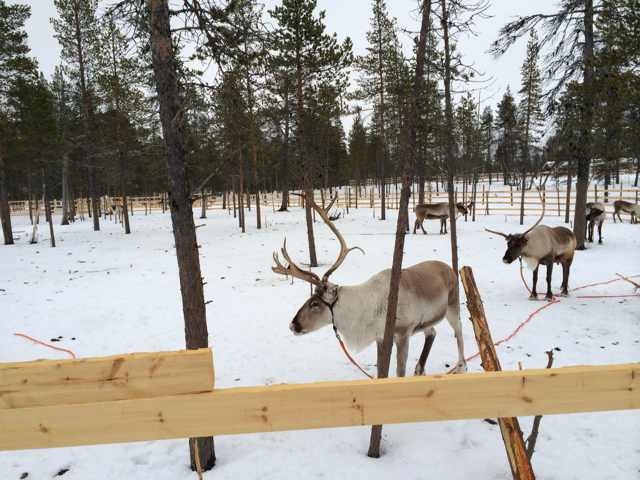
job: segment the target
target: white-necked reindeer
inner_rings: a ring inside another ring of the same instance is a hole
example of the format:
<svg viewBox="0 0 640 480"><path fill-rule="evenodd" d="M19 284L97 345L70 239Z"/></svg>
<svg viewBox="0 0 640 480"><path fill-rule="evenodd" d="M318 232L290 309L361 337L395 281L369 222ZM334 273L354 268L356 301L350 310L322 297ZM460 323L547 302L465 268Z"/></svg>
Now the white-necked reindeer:
<svg viewBox="0 0 640 480"><path fill-rule="evenodd" d="M315 292L300 308L289 325L294 335L303 335L333 324L350 348L356 351L362 350L373 342L377 342L378 364L381 364L382 346L385 326L391 269L381 271L362 284L347 286L341 286L329 282L330 275L338 269L350 251L359 247L348 248L344 239L324 210L312 202L312 206L336 236L341 248L337 259L321 278L312 272L302 270L291 259L286 248L286 239L281 250L282 257L287 261L287 267L281 262L277 252L273 254L275 265L272 269L275 273L295 277L306 281L315 286ZM416 375L424 374L424 366L436 333L434 327L446 317L455 334L458 350L458 361L455 371L466 371L460 318L457 277L449 266L439 261L426 261L402 270L394 338L397 352L397 376L405 376L408 353L409 337L422 331L425 336L425 344L414 371Z"/></svg>
<svg viewBox="0 0 640 480"><path fill-rule="evenodd" d="M533 271L533 283L530 298L533 300L537 299L537 291L538 269L540 264L545 265L546 269L547 290L546 297L550 301L553 297L551 286L553 263L561 263L563 271L563 279L561 289L562 295L568 295L568 285L570 270L576 246L576 238L572 231L562 226L554 227L549 227L545 225L540 225L545 213L545 203L542 201L543 207L542 214L534 225L521 234L507 234L489 229L485 229L488 233L493 233L504 237L507 242L507 249L503 257L503 262L510 264L518 258L524 259L527 264Z"/></svg>

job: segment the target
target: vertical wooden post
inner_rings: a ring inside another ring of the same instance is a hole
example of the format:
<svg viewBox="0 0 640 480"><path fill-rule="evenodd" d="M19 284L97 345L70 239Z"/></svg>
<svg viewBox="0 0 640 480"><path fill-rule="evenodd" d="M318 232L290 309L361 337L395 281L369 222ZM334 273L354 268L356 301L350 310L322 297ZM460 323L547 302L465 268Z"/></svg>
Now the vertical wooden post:
<svg viewBox="0 0 640 480"><path fill-rule="evenodd" d="M467 299L467 305L482 360L482 365L485 371L502 371L487 322L481 298L476 285L472 269L466 266L461 269L460 274ZM525 448L524 440L519 425L518 419L514 417L500 418L498 420L514 480L534 480L535 476Z"/></svg>
<svg viewBox="0 0 640 480"><path fill-rule="evenodd" d="M513 187L514 186L510 185L510 205L513 206Z"/></svg>
<svg viewBox="0 0 640 480"><path fill-rule="evenodd" d="M598 200L598 189L597 184L594 185L595 197L595 202L599 201Z"/></svg>

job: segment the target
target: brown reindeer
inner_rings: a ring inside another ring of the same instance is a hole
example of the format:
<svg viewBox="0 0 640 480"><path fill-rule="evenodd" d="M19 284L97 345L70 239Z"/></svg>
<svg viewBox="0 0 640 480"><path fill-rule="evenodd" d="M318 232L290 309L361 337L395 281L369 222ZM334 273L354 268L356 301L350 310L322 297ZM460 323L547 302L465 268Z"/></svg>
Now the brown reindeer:
<svg viewBox="0 0 640 480"><path fill-rule="evenodd" d="M530 299L537 299L537 290L538 269L540 264L546 266L547 293L546 298L550 300L553 296L551 289L551 283L553 263L561 263L563 271L562 294L568 296L568 280L576 246L576 238L572 231L562 226L552 228L545 225L540 225L545 213L544 202L542 214L533 226L521 234L507 234L493 230L485 229L487 232L496 234L505 238L507 242L507 249L503 257L503 263L510 264L517 258L523 259L533 271L533 284Z"/></svg>
<svg viewBox="0 0 640 480"><path fill-rule="evenodd" d="M440 234L447 234L446 220L449 218L449 202L440 202L442 203L426 204L419 204L414 208L414 212L416 215L416 219L414 225L413 234L416 234L417 228L420 227L425 235L427 233L424 228L423 223L425 219L440 219ZM471 202L467 205L465 205L461 202L456 203L456 209L460 215L468 215L469 211L473 207L473 202Z"/></svg>
<svg viewBox="0 0 640 480"><path fill-rule="evenodd" d="M620 211L630 214L631 218L631 223L633 224L637 223L637 217L640 217L640 205L636 204L633 204L630 202L622 200L616 200L614 203L614 213L613 215L614 223L616 223L616 214L622 224L622 219L620 215Z"/></svg>
<svg viewBox="0 0 640 480"><path fill-rule="evenodd" d="M604 203L599 202L588 202L586 205L587 233L587 238L589 242L593 243L593 238L595 225L598 225L599 244L602 244L602 227L606 216Z"/></svg>
<svg viewBox="0 0 640 480"><path fill-rule="evenodd" d="M338 269L350 251L359 247L349 248L339 231L329 219L327 212L310 199L312 207L332 231L340 243L340 252L337 259L321 278L313 272L303 270L293 262L286 248L286 240L280 252L287 264L282 263L277 253L272 254L275 265L272 269L275 273L303 279L316 287L314 293L299 309L290 324L290 330L296 335L303 335L332 324L352 350L359 351L372 343L377 342L378 362L382 361L382 345L385 327L391 269L386 269L376 274L363 283L349 286L340 286L329 281L330 275ZM458 360L456 371L466 371L462 333L459 311L459 300L456 275L448 265L439 261L426 261L401 270L397 317L394 334L394 340L397 352L397 376L405 376L410 336L423 332L426 341L414 372L417 376L423 374L425 363L436 333L434 327L446 317L455 334L458 350Z"/></svg>

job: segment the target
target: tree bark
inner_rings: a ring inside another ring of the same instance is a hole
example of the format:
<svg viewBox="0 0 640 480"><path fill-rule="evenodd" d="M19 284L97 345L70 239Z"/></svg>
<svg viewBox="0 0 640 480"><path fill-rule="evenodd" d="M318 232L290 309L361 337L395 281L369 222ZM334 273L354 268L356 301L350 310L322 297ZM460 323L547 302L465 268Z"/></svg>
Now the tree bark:
<svg viewBox="0 0 640 480"><path fill-rule="evenodd" d="M462 267L461 276L467 299L467 304L482 360L482 365L485 371L501 371L501 367L488 326L482 300L479 294L472 271L470 267ZM498 420L507 455L514 480L535 480L535 476L527 453L517 417L498 418Z"/></svg>
<svg viewBox="0 0 640 480"><path fill-rule="evenodd" d="M580 154L578 159L577 172L576 200L574 218L574 226L573 230L577 244L576 250L585 250L586 216L586 208L587 192L589 183L590 163L592 152L592 135L591 131L593 122L593 87L594 29L593 25L594 17L593 0L584 0L584 50L583 55L584 69L583 92L583 118L581 124L581 137Z"/></svg>
<svg viewBox="0 0 640 480"><path fill-rule="evenodd" d="M6 173L2 147L0 144L0 222L2 226L5 246L14 244L11 221L10 208L8 201L8 195L6 183Z"/></svg>
<svg viewBox="0 0 640 480"><path fill-rule="evenodd" d="M285 81L285 127L284 150L282 158L281 173L282 201L279 210L281 212L288 211L289 201L289 167L288 163L289 161L290 123L291 117L290 110L289 87L288 77Z"/></svg>
<svg viewBox="0 0 640 480"><path fill-rule="evenodd" d="M305 153L304 134L304 112L303 79L303 67L299 52L297 52L296 59L297 97L297 133L298 153L300 164L304 166L303 182L306 198L313 199L313 187L310 176L310 170L311 166ZM305 201L305 213L310 261L309 266L314 267L318 266L313 226L312 210L310 202Z"/></svg>
<svg viewBox="0 0 640 480"><path fill-rule="evenodd" d="M398 301L400 279L401 275L406 228L408 224L408 207L411 185L416 158L416 136L417 114L419 110L420 100L419 89L424 73L424 59L430 19L431 5L431 0L423 0L422 5L422 19L417 51L414 86L410 103L410 109L407 123L408 135L402 136L408 144L409 158L404 154L401 161L402 185L394 247L393 260L391 272L384 335L382 345L382 350L377 367L379 379L388 377L393 337L395 327ZM382 429L381 425L372 426L368 457L378 458L380 454L380 448Z"/></svg>
<svg viewBox="0 0 640 480"><path fill-rule="evenodd" d="M202 280L190 192L185 160L186 154L184 132L184 112L178 87L174 52L171 37L168 0L149 0L151 47L156 88L160 107L160 115L165 146L171 214L179 271L185 329L186 345L188 349L196 349L208 346L208 333ZM204 470L209 470L216 464L213 437L204 437L193 441L197 446L200 462ZM195 453L190 441L191 469L195 468Z"/></svg>
<svg viewBox="0 0 640 480"><path fill-rule="evenodd" d="M445 58L444 72L445 100L445 140L446 144L445 149L447 168L447 185L449 206L450 228L450 239L452 256L452 267L457 279L458 273L458 256L457 239L456 214L453 179L456 172L453 134L454 128L451 93L451 53L449 43L449 17L446 4L446 0L441 0L442 15L441 20L443 31ZM458 286L456 282L456 290Z"/></svg>
<svg viewBox="0 0 640 480"><path fill-rule="evenodd" d="M63 157L62 180L62 214L61 225L69 225L69 217L71 214L71 199L69 183L69 164L70 160L67 152L63 152Z"/></svg>
<svg viewBox="0 0 640 480"><path fill-rule="evenodd" d="M44 169L42 171L42 182L43 196L45 212L45 218L49 225L50 237L50 243L51 247L56 247L55 238L53 225L52 212L48 192L46 186L46 179Z"/></svg>

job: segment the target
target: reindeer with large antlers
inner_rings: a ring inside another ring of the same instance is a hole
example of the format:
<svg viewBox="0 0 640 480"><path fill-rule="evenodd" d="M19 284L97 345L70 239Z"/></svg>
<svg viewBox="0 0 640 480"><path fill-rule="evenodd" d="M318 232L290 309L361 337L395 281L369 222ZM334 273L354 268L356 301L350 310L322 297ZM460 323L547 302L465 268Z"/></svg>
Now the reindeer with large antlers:
<svg viewBox="0 0 640 480"><path fill-rule="evenodd" d="M540 225L545 213L545 206L543 201L543 208L541 216L533 226L521 234L507 234L497 231L485 229L487 232L499 235L505 238L507 242L507 249L503 257L503 262L509 264L518 258L524 259L527 264L533 271L533 284L530 299L537 299L537 289L538 269L540 264L546 266L547 292L545 297L551 301L553 297L551 286L553 263L561 263L563 271L563 280L561 290L563 295L568 295L568 284L570 269L573 259L576 246L576 238L572 231L562 226L552 228L545 225Z"/></svg>
<svg viewBox="0 0 640 480"><path fill-rule="evenodd" d="M296 335L304 335L331 324L338 331L352 350L360 351L375 341L377 345L378 363L382 361L382 342L384 334L391 270L387 269L378 273L360 285L342 286L331 283L329 278L341 265L350 252L360 247L348 248L346 242L325 211L310 200L312 206L335 235L340 244L340 252L337 259L321 278L313 272L305 271L295 264L287 251L286 240L280 251L287 265L282 263L277 253L273 254L275 265L272 269L275 273L299 278L315 286L315 292L300 308L290 324L290 330ZM408 353L409 337L421 331L425 336L425 343L414 372L417 376L423 374L425 363L436 333L434 327L446 317L455 334L458 350L458 362L455 371L466 371L459 308L459 301L456 276L449 266L439 261L426 261L402 270L400 283L399 298L394 337L397 353L397 376L405 376Z"/></svg>

